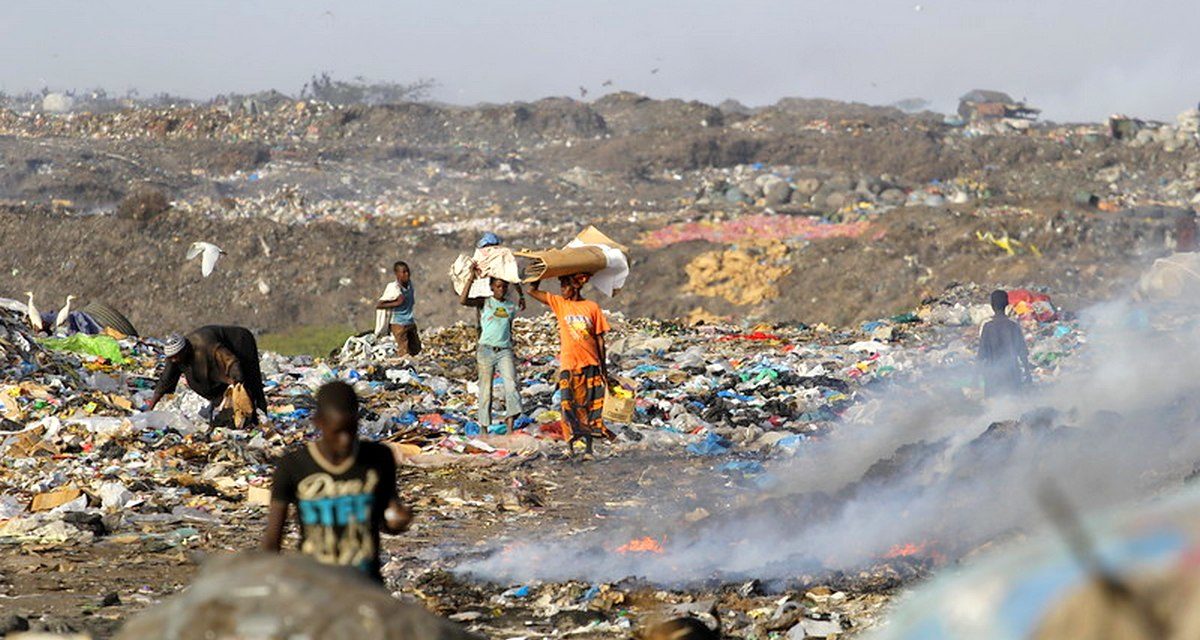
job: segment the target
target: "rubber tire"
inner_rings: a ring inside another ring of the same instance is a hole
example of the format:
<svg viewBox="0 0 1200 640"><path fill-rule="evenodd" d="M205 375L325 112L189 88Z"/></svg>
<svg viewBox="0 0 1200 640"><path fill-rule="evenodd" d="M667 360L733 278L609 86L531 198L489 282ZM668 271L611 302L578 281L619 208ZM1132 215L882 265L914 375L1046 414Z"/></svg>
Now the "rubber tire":
<svg viewBox="0 0 1200 640"><path fill-rule="evenodd" d="M139 337L137 330L124 315L107 304L99 302L90 302L81 310L90 316L103 327L109 327L128 336Z"/></svg>

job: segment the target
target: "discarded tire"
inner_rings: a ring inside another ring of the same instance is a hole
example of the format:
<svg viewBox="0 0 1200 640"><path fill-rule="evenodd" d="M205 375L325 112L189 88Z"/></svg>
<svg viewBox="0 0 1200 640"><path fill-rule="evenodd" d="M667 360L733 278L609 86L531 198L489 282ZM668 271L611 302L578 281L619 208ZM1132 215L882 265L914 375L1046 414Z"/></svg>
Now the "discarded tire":
<svg viewBox="0 0 1200 640"><path fill-rule="evenodd" d="M97 302L91 302L81 310L92 317L100 326L111 328L126 335L135 337L139 336L137 330L124 315L105 303Z"/></svg>

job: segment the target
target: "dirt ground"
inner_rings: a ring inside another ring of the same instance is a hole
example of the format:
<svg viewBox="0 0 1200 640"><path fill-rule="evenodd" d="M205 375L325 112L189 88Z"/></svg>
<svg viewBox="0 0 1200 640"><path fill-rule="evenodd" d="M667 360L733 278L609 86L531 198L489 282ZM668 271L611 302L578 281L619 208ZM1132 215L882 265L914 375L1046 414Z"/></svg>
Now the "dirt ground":
<svg viewBox="0 0 1200 640"><path fill-rule="evenodd" d="M333 222L291 227L267 221L217 221L170 212L146 223L108 217L66 217L49 212L0 207L0 234L7 250L0 254L0 272L7 274L0 295L23 299L22 291L34 290L40 308L55 308L68 293L113 305L125 313L142 332L155 335L210 323L235 323L270 333L301 325L348 325L365 331L373 325L373 298L386 284L391 263L402 258L412 265L419 299L419 322L432 327L472 319L458 304L445 272L455 256L473 243L473 233L419 235L402 228L375 228L365 233ZM1091 214L1062 214L1047 206L1028 215L996 220L963 211L907 208L880 217L867 238L822 240L789 249L786 260L791 273L778 281L779 296L755 305L736 305L722 298L688 294L685 266L699 254L722 247L698 240L651 251L633 244L632 273L624 293L604 302L605 308L639 317L678 318L699 307L718 315L755 321L848 324L895 314L957 282L1047 287L1073 305L1095 301L1128 282L1169 246L1173 222ZM197 263L183 259L190 242L203 237L226 250L213 277L202 278ZM1025 250L1013 256L977 237L977 233L1007 234L1039 247L1040 256ZM619 241L636 242L639 226L613 232ZM561 232L549 242L564 244L570 235ZM513 244L538 242L517 237ZM259 281L270 288L262 294Z"/></svg>
<svg viewBox="0 0 1200 640"><path fill-rule="evenodd" d="M627 518L636 527L635 513L652 502L656 510L687 506L688 492L666 500L681 477L700 478L693 490L712 474L713 461L650 451L630 455L602 456L595 461L573 462L541 456L488 465L431 469L402 467L399 480L401 494L416 510L415 525L406 535L384 538L388 587L405 598L414 599L444 616L477 610L506 585L474 584L446 572L464 559L474 557L499 541L527 539L553 531L566 535ZM88 632L98 639L111 637L126 618L186 586L206 556L256 548L264 521L265 508L232 505L221 523L181 522L142 525L87 545L0 545L0 599L4 613L41 621L60 630ZM613 614L566 611L551 620L511 611L482 623L488 637L506 637L517 633L554 635L559 627L573 628ZM670 601L687 601L701 597L738 598L735 593L693 588L672 593L647 586L644 604L628 608L640 623L661 615ZM850 593L854 601L876 613L888 603L891 587L869 593ZM613 637L602 632L581 637ZM732 497L737 487L726 489Z"/></svg>

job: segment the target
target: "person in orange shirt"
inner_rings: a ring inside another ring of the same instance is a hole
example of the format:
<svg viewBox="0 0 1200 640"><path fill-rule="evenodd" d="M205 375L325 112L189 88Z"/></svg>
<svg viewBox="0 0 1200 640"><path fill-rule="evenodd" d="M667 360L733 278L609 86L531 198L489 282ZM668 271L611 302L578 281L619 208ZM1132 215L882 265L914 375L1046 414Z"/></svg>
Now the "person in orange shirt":
<svg viewBox="0 0 1200 640"><path fill-rule="evenodd" d="M530 294L534 299L550 307L557 319L560 341L560 362L559 385L563 418L566 429L568 456L573 456L575 443L580 440L585 441L587 457L593 455L593 438L597 436L611 439L615 436L605 426L602 419L603 404L608 382L605 342L604 337L610 328L602 311L597 303L583 298L580 291L591 277L585 274L559 277L562 296L540 291L540 281L532 284Z"/></svg>

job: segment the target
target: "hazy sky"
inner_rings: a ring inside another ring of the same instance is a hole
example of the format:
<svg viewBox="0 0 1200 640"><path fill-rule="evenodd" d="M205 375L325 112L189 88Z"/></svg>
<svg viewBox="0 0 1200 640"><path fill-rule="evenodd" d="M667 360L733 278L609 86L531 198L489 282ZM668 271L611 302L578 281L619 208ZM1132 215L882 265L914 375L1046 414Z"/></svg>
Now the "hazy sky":
<svg viewBox="0 0 1200 640"><path fill-rule="evenodd" d="M143 94L166 91L195 97L272 88L293 94L316 71L399 81L431 76L441 83L434 97L457 104L579 94L581 84L594 96L614 89L711 101L732 97L755 106L786 96L827 97L881 104L919 95L948 111L961 93L973 88L996 88L1027 99L1053 119L1100 119L1115 111L1166 119L1200 100L1200 3L1195 0L827 0L326 0L104 0L5 2L0 19L0 90L137 87Z"/></svg>

